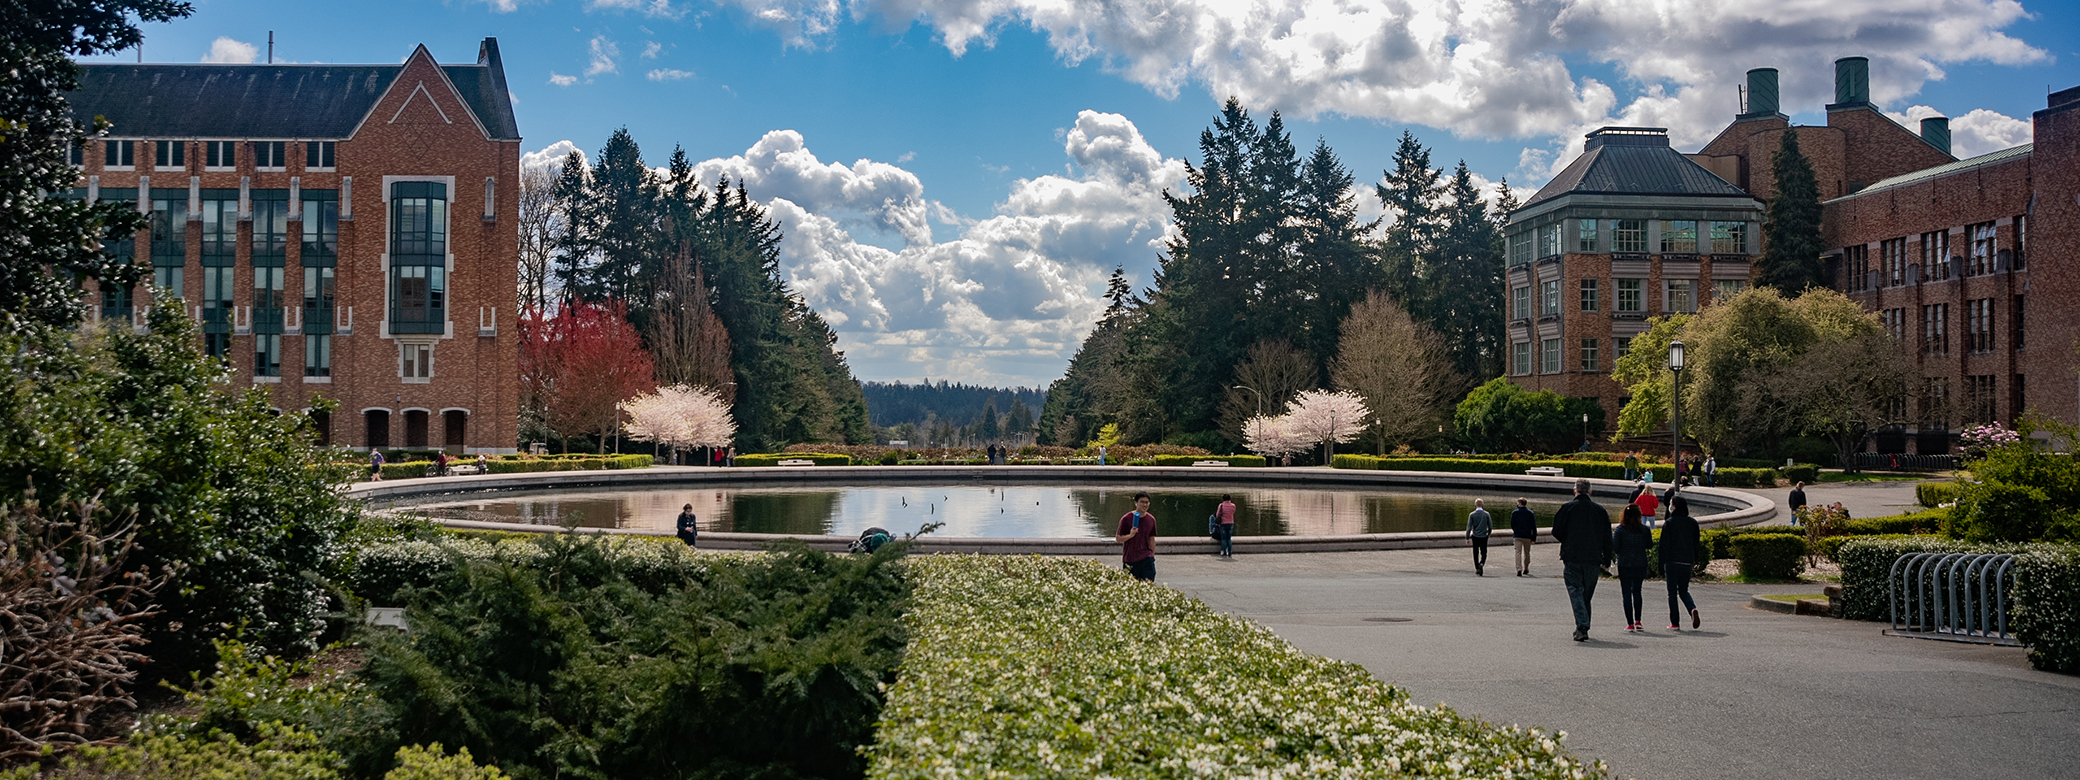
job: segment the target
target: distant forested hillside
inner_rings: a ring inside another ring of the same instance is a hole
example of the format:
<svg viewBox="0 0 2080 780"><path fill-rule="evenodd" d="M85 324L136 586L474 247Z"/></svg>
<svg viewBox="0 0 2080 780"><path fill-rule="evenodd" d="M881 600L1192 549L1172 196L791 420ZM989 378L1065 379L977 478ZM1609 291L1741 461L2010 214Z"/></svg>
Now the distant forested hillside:
<svg viewBox="0 0 2080 780"><path fill-rule="evenodd" d="M875 426L885 428L907 423L923 425L929 416L959 426L975 422L984 415L985 407L993 400L998 415L1008 415L1015 400L1035 414L1045 405L1046 392L1038 388L1004 388L973 386L942 381L935 383L928 382L919 384L868 382L862 384L871 423Z"/></svg>

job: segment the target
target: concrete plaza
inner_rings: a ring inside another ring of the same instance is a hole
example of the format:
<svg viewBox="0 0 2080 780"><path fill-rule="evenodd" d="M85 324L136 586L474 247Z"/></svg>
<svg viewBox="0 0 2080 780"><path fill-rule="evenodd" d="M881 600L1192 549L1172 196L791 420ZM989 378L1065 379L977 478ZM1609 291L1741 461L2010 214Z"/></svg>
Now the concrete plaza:
<svg viewBox="0 0 2080 780"><path fill-rule="evenodd" d="M1657 779L1834 777L2033 778L2070 776L2080 764L2080 678L2033 671L2021 650L1882 636L1883 625L1758 611L1744 606L1757 593L1816 593L1820 586L1700 583L1692 587L1704 620L1702 631L1669 632L1663 583L1647 582L1647 634L1625 634L1616 581L1598 586L1591 642L1571 642L1572 620L1553 543L1535 548L1532 578L1515 578L1507 542L1492 549L1486 578L1476 578L1466 549L1211 557L1176 555L1159 558L1159 580L1223 611L1262 623L1306 651L1355 662L1409 691L1418 703L1442 703L1493 722L1565 730L1576 754L1607 761L1615 776Z"/></svg>

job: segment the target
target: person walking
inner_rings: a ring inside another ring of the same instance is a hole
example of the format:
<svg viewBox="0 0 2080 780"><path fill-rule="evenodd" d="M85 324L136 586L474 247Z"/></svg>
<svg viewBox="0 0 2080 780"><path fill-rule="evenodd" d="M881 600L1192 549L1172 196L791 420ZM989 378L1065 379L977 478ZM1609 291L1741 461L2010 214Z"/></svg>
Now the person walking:
<svg viewBox="0 0 2080 780"><path fill-rule="evenodd" d="M1527 576L1532 546L1536 544L1537 530L1535 513L1529 509L1527 499L1518 498L1517 507L1511 514L1511 526L1515 554L1516 576L1522 577Z"/></svg>
<svg viewBox="0 0 2080 780"><path fill-rule="evenodd" d="M437 452L435 461L436 475L442 477L448 476L449 457L445 450Z"/></svg>
<svg viewBox="0 0 2080 780"><path fill-rule="evenodd" d="M1653 544L1652 532L1642 523L1642 514L1636 504L1624 510L1620 525L1611 532L1611 548L1616 559L1621 589L1621 599L1626 618L1627 632L1643 632L1643 583L1648 575L1647 555Z"/></svg>
<svg viewBox="0 0 2080 780"><path fill-rule="evenodd" d="M1660 504L1660 499L1656 496L1648 483L1640 482L1641 492L1632 502L1632 506L1637 507L1644 523L1650 530L1655 527L1655 520Z"/></svg>
<svg viewBox="0 0 2080 780"><path fill-rule="evenodd" d="M1217 509L1218 525L1217 530L1219 546L1219 556L1225 558L1232 558L1233 553L1232 540L1235 529L1235 523L1234 519L1237 508L1230 495L1224 494L1221 502Z"/></svg>
<svg viewBox="0 0 2080 780"><path fill-rule="evenodd" d="M1492 532L1493 525L1491 515L1485 510L1482 499L1475 499L1475 507L1469 515L1465 532L1473 551L1474 562L1477 576L1484 576L1484 568L1488 550L1488 542Z"/></svg>
<svg viewBox="0 0 2080 780"><path fill-rule="evenodd" d="M697 538L698 534L697 519L691 503L686 503L676 520L676 535L687 547L697 547Z"/></svg>
<svg viewBox="0 0 2080 780"><path fill-rule="evenodd" d="M1152 582L1155 577L1154 542L1156 534L1156 517L1149 513L1150 497L1145 491L1136 493L1134 500L1135 509L1121 517L1118 526L1115 541L1123 545L1122 552L1123 567L1137 579Z"/></svg>
<svg viewBox="0 0 2080 780"><path fill-rule="evenodd" d="M1801 525L1800 511L1807 506L1808 500L1804 489L1806 484L1802 481L1798 481L1788 495L1787 503L1791 512L1791 525Z"/></svg>
<svg viewBox="0 0 2080 780"><path fill-rule="evenodd" d="M1668 593L1670 629L1680 631L1681 614L1678 610L1679 600L1690 616L1692 629L1698 628L1702 623L1688 587L1695 567L1701 560L1701 533L1698 523L1690 516L1687 499L1679 496L1671 500L1669 514L1656 544Z"/></svg>
<svg viewBox="0 0 2080 780"><path fill-rule="evenodd" d="M1576 479L1575 498L1561 507L1555 514L1552 530L1555 539L1560 542L1565 584L1576 623L1573 641L1587 641L1591 621L1591 609L1594 591L1603 565L1610 560L1610 520L1607 511L1591 499L1591 483L1586 479Z"/></svg>
<svg viewBox="0 0 2080 780"><path fill-rule="evenodd" d="M1633 480L1637 478L1638 472L1638 459L1636 454L1628 453L1624 460L1624 478L1627 480Z"/></svg>
<svg viewBox="0 0 2080 780"><path fill-rule="evenodd" d="M382 481L382 469L385 464L385 459L381 451L372 449L370 452L370 468L372 481Z"/></svg>
<svg viewBox="0 0 2080 780"><path fill-rule="evenodd" d="M1704 482L1706 487L1716 487L1716 461L1715 456L1708 455L1703 465L1703 470Z"/></svg>

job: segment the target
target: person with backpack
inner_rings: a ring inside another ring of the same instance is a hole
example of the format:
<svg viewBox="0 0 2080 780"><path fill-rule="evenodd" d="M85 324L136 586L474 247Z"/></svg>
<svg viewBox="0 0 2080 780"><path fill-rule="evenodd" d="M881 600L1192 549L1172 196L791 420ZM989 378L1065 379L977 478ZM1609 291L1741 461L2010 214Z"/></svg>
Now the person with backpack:
<svg viewBox="0 0 2080 780"><path fill-rule="evenodd" d="M1517 501L1517 507L1511 514L1511 527L1515 552L1516 576L1521 577L1528 576L1531 549L1536 544L1537 530L1535 513L1528 508L1528 501L1520 497Z"/></svg>
<svg viewBox="0 0 2080 780"><path fill-rule="evenodd" d="M1616 559L1621 589L1621 599L1626 617L1627 632L1643 632L1643 583L1649 572L1647 556L1653 545L1653 534L1642 522L1642 513L1636 503L1625 508L1619 526L1611 532L1611 548Z"/></svg>
<svg viewBox="0 0 2080 780"><path fill-rule="evenodd" d="M1701 625L1701 618L1689 591L1689 586L1695 565L1702 560L1701 532L1698 523L1690 516L1687 498L1677 497L1670 502L1670 512L1656 545L1667 588L1671 630L1680 631L1681 614L1678 610L1678 601L1688 610L1693 631Z"/></svg>
<svg viewBox="0 0 2080 780"><path fill-rule="evenodd" d="M1156 534L1156 517L1148 512L1151 500L1149 494L1144 491L1136 494L1134 500L1135 509L1120 518L1115 538L1116 542L1122 544L1122 566L1138 580L1153 582L1155 578L1154 541Z"/></svg>
<svg viewBox="0 0 2080 780"><path fill-rule="evenodd" d="M1232 558L1233 552L1232 539L1234 535L1236 506L1230 495L1224 494L1215 514L1216 526L1214 531L1219 544L1219 557Z"/></svg>
<svg viewBox="0 0 2080 780"><path fill-rule="evenodd" d="M697 547L698 528L696 515L693 510L691 503L686 503L676 520L676 535L687 547Z"/></svg>
<svg viewBox="0 0 2080 780"><path fill-rule="evenodd" d="M1475 499L1475 507L1468 516L1466 534L1473 551L1474 561L1477 576L1484 576L1484 567L1487 556L1488 542L1491 535L1493 525L1491 515L1485 510L1482 499Z"/></svg>
<svg viewBox="0 0 2080 780"><path fill-rule="evenodd" d="M862 531L858 539L848 545L848 553L858 553L871 554L893 540L892 534L881 527L871 527Z"/></svg>
<svg viewBox="0 0 2080 780"><path fill-rule="evenodd" d="M1573 641L1587 641L1591 620L1591 609L1594 591L1603 567L1610 559L1610 523L1607 511L1592 500L1590 480L1578 478L1575 483L1575 499L1562 506L1556 513L1551 533L1561 544L1560 554L1564 568L1564 580L1576 623Z"/></svg>

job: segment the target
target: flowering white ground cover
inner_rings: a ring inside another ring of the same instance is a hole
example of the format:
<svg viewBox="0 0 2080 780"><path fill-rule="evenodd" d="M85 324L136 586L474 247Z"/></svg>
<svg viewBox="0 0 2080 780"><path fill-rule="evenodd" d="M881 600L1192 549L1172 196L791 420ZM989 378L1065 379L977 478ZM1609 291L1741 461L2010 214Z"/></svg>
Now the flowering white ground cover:
<svg viewBox="0 0 2080 780"><path fill-rule="evenodd" d="M1304 654L1259 625L1223 615L1174 590L1139 582L1098 563L1036 556L932 556L909 560L915 599L905 621L911 640L882 712L876 744L868 748L873 778L1468 777L1495 778L1602 778L1606 771L1561 751L1558 734L1496 726L1443 709L1419 706L1357 665Z"/></svg>

